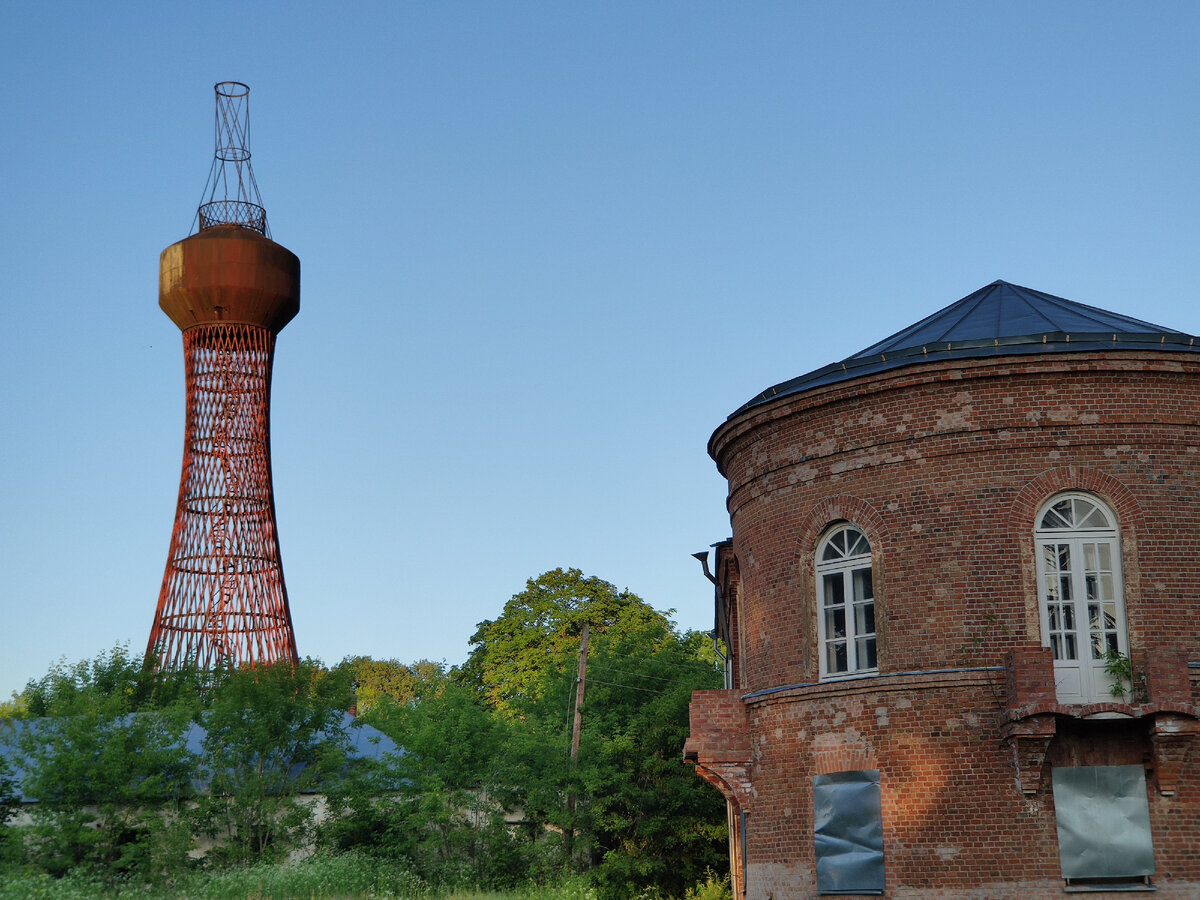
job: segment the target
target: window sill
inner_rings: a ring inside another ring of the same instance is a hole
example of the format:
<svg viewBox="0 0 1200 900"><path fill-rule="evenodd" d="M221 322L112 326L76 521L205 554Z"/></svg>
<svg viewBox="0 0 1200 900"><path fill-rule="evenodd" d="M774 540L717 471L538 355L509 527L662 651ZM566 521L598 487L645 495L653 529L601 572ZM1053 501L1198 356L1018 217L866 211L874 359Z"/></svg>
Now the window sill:
<svg viewBox="0 0 1200 900"><path fill-rule="evenodd" d="M824 684L825 683L845 681L863 678L875 677L880 674L878 668L874 669L867 669L821 676L818 683Z"/></svg>
<svg viewBox="0 0 1200 900"><path fill-rule="evenodd" d="M1073 884L1064 886L1064 893L1100 893L1123 892L1154 892L1158 889L1153 885L1138 883L1136 884Z"/></svg>

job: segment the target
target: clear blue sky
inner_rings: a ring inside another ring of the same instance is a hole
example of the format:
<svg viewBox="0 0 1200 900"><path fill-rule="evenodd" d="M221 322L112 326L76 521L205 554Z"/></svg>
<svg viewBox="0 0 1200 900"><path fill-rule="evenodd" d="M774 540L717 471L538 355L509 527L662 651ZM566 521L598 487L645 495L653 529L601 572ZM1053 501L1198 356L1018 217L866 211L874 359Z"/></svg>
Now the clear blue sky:
<svg viewBox="0 0 1200 900"><path fill-rule="evenodd" d="M275 238L303 260L302 311L279 338L273 395L273 468L283 556L299 649L333 664L347 654L462 662L477 622L495 616L530 575L569 565L629 588L688 628L711 628L711 590L689 554L729 535L724 486L704 447L727 414L763 388L852 353L997 278L1199 333L1200 161L1200 5L1184 3L271 3L10 3L0 9L4 176L0 193L0 698L63 656L76 661L126 641L139 652L148 634L170 537L182 452L184 402L181 336L157 307L158 253L187 234L212 160L213 82L238 79L251 85L253 163Z"/></svg>

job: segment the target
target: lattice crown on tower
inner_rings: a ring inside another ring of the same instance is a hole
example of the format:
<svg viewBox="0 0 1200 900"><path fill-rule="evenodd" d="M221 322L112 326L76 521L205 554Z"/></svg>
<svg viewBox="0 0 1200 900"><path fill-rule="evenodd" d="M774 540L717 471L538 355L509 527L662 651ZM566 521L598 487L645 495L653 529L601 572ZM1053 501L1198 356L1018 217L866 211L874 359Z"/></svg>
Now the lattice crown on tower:
<svg viewBox="0 0 1200 900"><path fill-rule="evenodd" d="M216 83L215 148L214 157L204 195L196 215L200 229L226 224L239 225L270 237L266 214L252 168L249 147L249 87L238 81Z"/></svg>

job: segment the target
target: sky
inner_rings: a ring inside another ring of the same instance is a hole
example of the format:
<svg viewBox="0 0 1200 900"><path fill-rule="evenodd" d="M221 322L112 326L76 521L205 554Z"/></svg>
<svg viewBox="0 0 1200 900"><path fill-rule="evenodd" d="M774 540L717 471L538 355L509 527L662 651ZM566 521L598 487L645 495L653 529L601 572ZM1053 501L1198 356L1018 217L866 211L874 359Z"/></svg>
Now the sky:
<svg viewBox="0 0 1200 900"><path fill-rule="evenodd" d="M476 627L542 571L572 566L629 589L688 629L712 628L712 592L692 554L729 535L725 484L705 450L708 438L733 410L768 386L843 358L999 278L1194 334L1200 331L1200 53L1200 4L1097 2L915 3L693 2L13 3L0 4L0 153L0 694L3 699L61 659L84 660L123 643L141 653L150 630L176 509L185 411L181 336L157 305L158 253L188 235L213 157L214 82L236 79L250 85L250 151L273 237L302 259L301 314L279 335L271 420L275 499L284 568L299 651L332 664L349 655L462 663Z"/></svg>

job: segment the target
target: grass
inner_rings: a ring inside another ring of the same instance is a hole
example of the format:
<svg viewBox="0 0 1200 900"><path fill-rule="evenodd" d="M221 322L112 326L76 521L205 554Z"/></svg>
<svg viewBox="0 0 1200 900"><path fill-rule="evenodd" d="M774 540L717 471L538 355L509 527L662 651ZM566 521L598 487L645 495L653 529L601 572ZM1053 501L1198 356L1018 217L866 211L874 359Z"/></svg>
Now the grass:
<svg viewBox="0 0 1200 900"><path fill-rule="evenodd" d="M397 863L360 854L349 853L337 855L322 855L290 864L257 866L213 872L197 871L185 873L168 885L153 886L129 884L108 889L99 878L74 873L60 880L43 874L6 873L0 880L0 900L109 900L114 897L147 900L339 900L595 900L595 894L582 880L568 881L552 886L531 886L504 893L485 891L434 889Z"/></svg>

